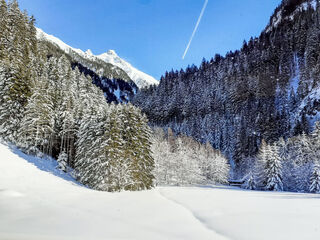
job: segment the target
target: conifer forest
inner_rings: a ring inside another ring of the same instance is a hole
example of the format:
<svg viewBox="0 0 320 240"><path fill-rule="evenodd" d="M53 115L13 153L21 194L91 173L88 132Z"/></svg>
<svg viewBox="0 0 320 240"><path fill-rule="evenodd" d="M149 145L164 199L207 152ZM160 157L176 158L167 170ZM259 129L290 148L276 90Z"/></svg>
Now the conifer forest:
<svg viewBox="0 0 320 240"><path fill-rule="evenodd" d="M24 240L75 240L129 239L208 240L319 240L320 192L320 0L243 0L218 1L210 0L188 1L184 0L72 1L0 0L0 239ZM182 58L176 58L194 12L202 4L202 10ZM235 46L232 38L238 39L243 30L253 34ZM101 50L101 46L116 49L97 55L93 53ZM251 19L263 24L255 38L254 29L258 26ZM92 50L83 51L86 41L94 45ZM222 54L211 53L213 48ZM31 14L35 11L41 20ZM267 8L272 10L266 17ZM200 64L195 66L197 57ZM233 28L233 33L225 33Z"/></svg>
<svg viewBox="0 0 320 240"><path fill-rule="evenodd" d="M269 23L260 36L244 42L242 48L225 56L216 55L209 61L204 59L199 67L192 65L185 69L168 71L161 77L160 84L139 89L124 71L112 72L112 68L101 61L88 60L75 52L64 53L55 43L37 37L34 17L21 11L17 1L6 2L1 0L0 67L0 122L2 138L14 144L28 154L39 156L50 156L57 159L62 170L67 171L68 167L74 169L74 175L80 182L94 189L110 191L149 189L156 185L174 185L220 183L227 183L230 178L244 181L243 187L253 189L320 192L319 164L320 130L318 108L320 99L318 95L320 74L320 4L308 2L301 11L294 10L302 1L284 1L276 10ZM283 19L279 23L279 10Z"/></svg>

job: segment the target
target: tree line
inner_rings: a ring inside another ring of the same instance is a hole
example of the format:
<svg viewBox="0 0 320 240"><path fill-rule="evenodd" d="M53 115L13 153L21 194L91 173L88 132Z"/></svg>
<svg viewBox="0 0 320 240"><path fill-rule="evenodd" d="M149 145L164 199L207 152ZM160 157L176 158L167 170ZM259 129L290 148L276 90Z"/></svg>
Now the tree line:
<svg viewBox="0 0 320 240"><path fill-rule="evenodd" d="M210 143L202 144L196 141L192 138L184 135L179 136L175 136L173 132L169 127L166 132L160 128L156 128L152 136L152 150L155 161L155 166L154 173L156 185L185 185L200 184L204 185L209 184L227 184L229 179L229 173L230 167L227 159L222 155L220 151L213 149Z"/></svg>
<svg viewBox="0 0 320 240"><path fill-rule="evenodd" d="M282 138L287 139L304 133L311 134L315 120L320 120L318 112L320 102L316 94L319 87L320 71L320 6L318 0L316 5L311 5L309 1L305 1L307 6L296 11L289 10L297 7L298 2L292 1L287 1L282 3L270 19L275 19L284 7L294 15L287 17L282 14L276 25L272 20L260 36L244 42L242 48L236 51L227 53L226 56L217 55L208 61L204 59L199 67L192 65L185 69L168 71L161 78L159 85L141 89L132 102L146 113L152 126L167 128L170 127L177 135L182 134L189 136L202 143L209 142L215 149L219 149L227 158L233 167L233 178L240 179L246 174L246 162L251 160L254 165L253 160L258 153L263 139L270 145Z"/></svg>
<svg viewBox="0 0 320 240"><path fill-rule="evenodd" d="M242 187L253 190L256 189L260 190L283 191L308 192L315 193L320 193L320 124L318 121L314 130L310 135L302 134L285 140L282 138L278 141L268 145L264 140L262 143L258 154L254 159L254 164L252 165L252 161L247 161L246 171Z"/></svg>

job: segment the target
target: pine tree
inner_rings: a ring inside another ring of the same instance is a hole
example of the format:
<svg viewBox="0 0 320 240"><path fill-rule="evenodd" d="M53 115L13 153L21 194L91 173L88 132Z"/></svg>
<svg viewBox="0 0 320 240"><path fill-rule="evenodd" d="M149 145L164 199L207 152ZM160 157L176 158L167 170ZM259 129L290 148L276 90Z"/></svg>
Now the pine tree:
<svg viewBox="0 0 320 240"><path fill-rule="evenodd" d="M35 22L29 22L27 15L22 13L16 0L14 0L7 6L3 0L1 3L1 18L4 18L0 25L2 32L0 36L1 40L0 59L2 67L1 71L0 88L0 133L2 137L10 141L15 142L17 141L17 133L26 105L31 94L31 78L34 70L31 65L32 56L36 56L36 52L31 52L37 47L30 48L28 41L32 35L28 33L28 28L32 27Z"/></svg>
<svg viewBox="0 0 320 240"><path fill-rule="evenodd" d="M298 191L307 192L309 188L309 184L310 176L312 169L313 162L315 158L317 155L317 151L314 147L317 145L312 144L312 138L308 137L304 132L303 134L297 137L297 141L295 144L295 152L294 175L296 183L296 190Z"/></svg>
<svg viewBox="0 0 320 240"><path fill-rule="evenodd" d="M171 178L170 174L170 170L173 169L170 167L171 159L171 153L168 141L166 139L165 135L164 130L160 128L155 128L153 132L151 139L152 144L151 146L151 150L153 158L154 158L155 166L153 173L153 174L155 178L155 185L170 185L169 181Z"/></svg>
<svg viewBox="0 0 320 240"><path fill-rule="evenodd" d="M9 45L8 39L9 33L8 14L8 8L7 4L5 0L1 0L0 5L0 48L0 62L4 60L8 54L8 43Z"/></svg>
<svg viewBox="0 0 320 240"><path fill-rule="evenodd" d="M124 107L126 118L128 121L127 129L125 130L124 139L126 139L125 151L128 152L130 161L131 169L131 176L134 182L134 185L132 185L130 190L137 190L150 189L153 185L153 181L154 177L152 173L154 166L154 160L151 154L151 144L150 140L151 136L151 130L148 125L148 121L145 115L143 115L139 109L130 104L129 104Z"/></svg>
<svg viewBox="0 0 320 240"><path fill-rule="evenodd" d="M77 173L77 179L82 183L94 189L104 191L108 191L106 160L106 154L105 149L106 145L105 132L105 126L107 117L105 113L93 112L90 114L86 114L80 122L80 126L77 135L76 148L75 165L75 169ZM92 110L94 111L94 106L92 106Z"/></svg>
<svg viewBox="0 0 320 240"><path fill-rule="evenodd" d="M268 156L267 156L266 175L266 184L265 188L266 190L275 191L283 191L282 174L282 165L281 160L278 153L278 147L275 145L271 145L273 146L268 146L270 155Z"/></svg>
<svg viewBox="0 0 320 240"><path fill-rule="evenodd" d="M315 125L313 132L312 130L309 146L310 150L309 150L312 154L312 159L314 160L318 160L320 156L320 122L316 122Z"/></svg>
<svg viewBox="0 0 320 240"><path fill-rule="evenodd" d="M270 149L267 144L264 140L262 140L256 162L254 171L255 171L257 183L257 188L261 189L265 187L263 186L266 186L266 173L267 159L269 154L270 156Z"/></svg>
<svg viewBox="0 0 320 240"><path fill-rule="evenodd" d="M153 185L153 177L154 161L151 155L151 143L149 139L151 134L151 131L147 124L147 120L138 109L129 104L126 106L118 106L110 115L110 119L106 129L107 139L107 144L106 151L108 162L108 179L111 191L130 190L136 191L137 190L150 189Z"/></svg>
<svg viewBox="0 0 320 240"><path fill-rule="evenodd" d="M51 155L51 136L53 132L53 123L54 119L53 112L53 103L48 92L48 82L44 74L36 83L33 89L33 93L28 102L24 116L21 122L18 135L19 141L19 145L25 149L26 149L27 153L33 153L35 154L39 151L45 154Z"/></svg>
<svg viewBox="0 0 320 240"><path fill-rule="evenodd" d="M230 170L230 166L227 159L223 156L221 152L217 152L219 153L216 153L215 160L217 162L216 166L217 168L215 180L216 183L224 184L228 183L229 176Z"/></svg>
<svg viewBox="0 0 320 240"><path fill-rule="evenodd" d="M245 177L245 181L242 185L241 187L245 189L251 190L255 190L256 188L255 177L253 173L252 172L248 172L250 173Z"/></svg>
<svg viewBox="0 0 320 240"><path fill-rule="evenodd" d="M105 149L107 164L107 177L108 191L114 191L129 190L128 188L133 185L133 182L130 175L131 174L130 163L130 157L127 152L131 150L126 148L125 141L123 138L123 131L127 126L123 125L124 123L120 120L124 118L122 114L123 114L122 107L113 106L107 122L105 134L106 136L106 144Z"/></svg>
<svg viewBox="0 0 320 240"><path fill-rule="evenodd" d="M320 166L318 162L317 161L314 165L312 173L310 178L310 182L309 191L312 193L320 193Z"/></svg>
<svg viewBox="0 0 320 240"><path fill-rule="evenodd" d="M68 154L64 153L66 152L61 152L59 155L58 159L57 160L58 164L58 168L62 171L67 172L67 166L68 158Z"/></svg>

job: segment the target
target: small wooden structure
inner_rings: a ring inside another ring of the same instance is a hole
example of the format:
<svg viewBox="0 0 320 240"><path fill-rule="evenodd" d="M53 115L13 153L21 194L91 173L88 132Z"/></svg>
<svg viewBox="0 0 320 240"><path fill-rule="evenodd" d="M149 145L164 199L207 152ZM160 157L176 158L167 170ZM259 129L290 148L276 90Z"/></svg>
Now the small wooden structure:
<svg viewBox="0 0 320 240"><path fill-rule="evenodd" d="M246 181L242 180L230 180L228 181L230 186L235 186L239 187Z"/></svg>

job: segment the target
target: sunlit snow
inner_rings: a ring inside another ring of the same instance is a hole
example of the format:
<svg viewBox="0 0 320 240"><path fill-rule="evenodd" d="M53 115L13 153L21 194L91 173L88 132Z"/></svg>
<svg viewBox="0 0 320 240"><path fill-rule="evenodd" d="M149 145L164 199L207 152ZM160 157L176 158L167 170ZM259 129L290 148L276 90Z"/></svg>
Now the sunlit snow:
<svg viewBox="0 0 320 240"><path fill-rule="evenodd" d="M248 240L264 240L275 239L306 240L317 239L320 235L320 195L307 194L249 191L226 187L160 187L150 191L134 192L111 193L94 191L78 184L67 174L57 172L55 160L45 160L28 156L15 149L2 144L0 144L0 239L48 240L77 239L135 239L139 240L148 239L177 239L186 240L190 239L213 240L231 239Z"/></svg>

